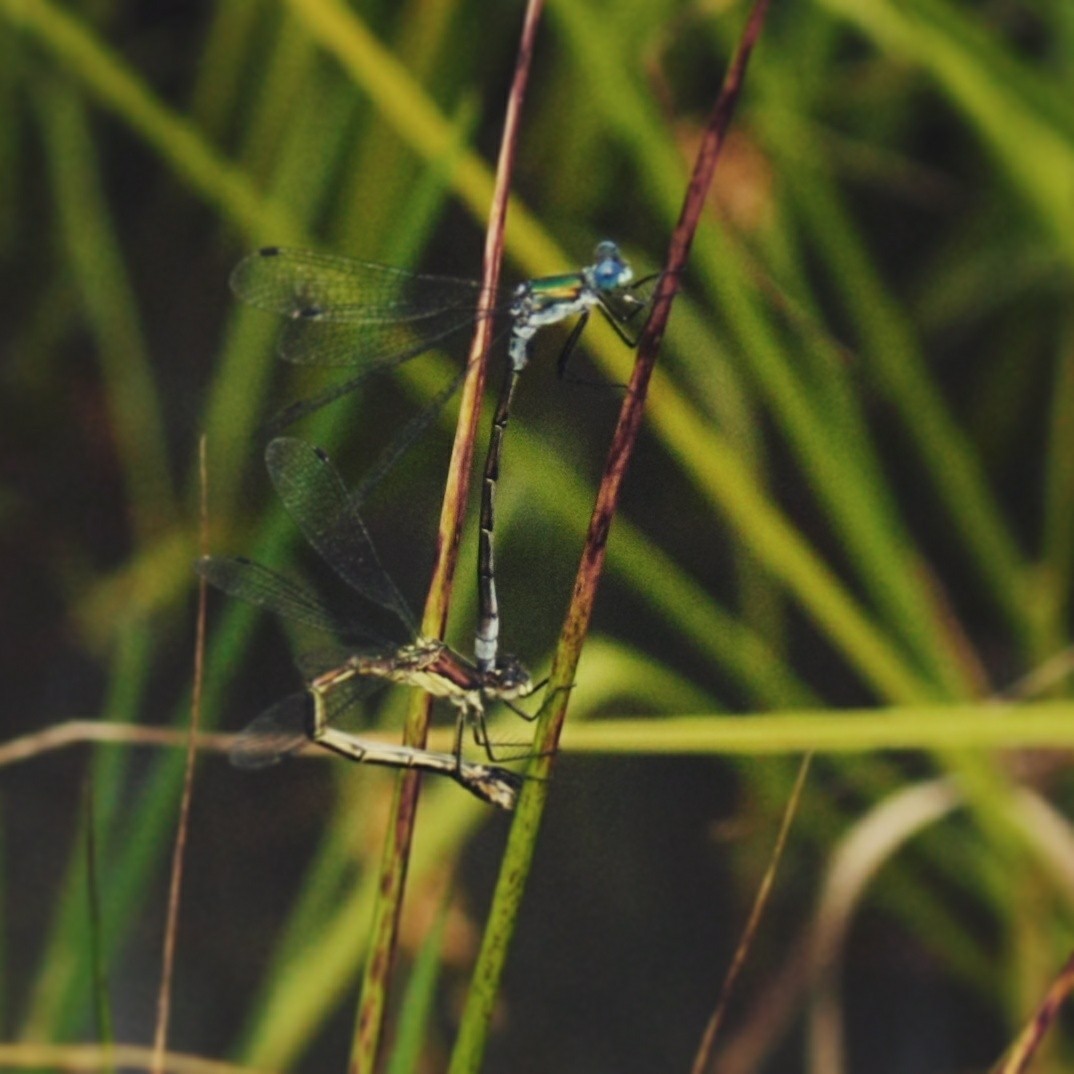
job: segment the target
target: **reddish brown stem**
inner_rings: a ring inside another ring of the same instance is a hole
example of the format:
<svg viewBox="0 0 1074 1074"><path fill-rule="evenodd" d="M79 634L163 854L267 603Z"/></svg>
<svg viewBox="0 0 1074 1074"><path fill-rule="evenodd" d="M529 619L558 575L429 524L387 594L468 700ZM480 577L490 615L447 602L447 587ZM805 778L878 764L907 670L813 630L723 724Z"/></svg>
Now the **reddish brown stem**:
<svg viewBox="0 0 1074 1074"><path fill-rule="evenodd" d="M678 222L671 238L662 277L655 293L652 313L639 341L638 352L628 390L609 449L570 604L551 676L551 712L540 732L539 750L550 760L557 746L566 712L569 692L566 688L573 682L582 644L590 625L595 597L603 569L608 535L619 500L624 475L631 459L641 425L648 386L666 327L674 298L712 182L715 168L740 94L750 55L762 28L770 0L756 1L705 129Z"/></svg>
<svg viewBox="0 0 1074 1074"><path fill-rule="evenodd" d="M450 1068L453 1073L478 1069L484 1053L490 1020L531 865L549 784L547 780L566 710L582 643L588 631L612 518L618 502L621 485L640 427L646 391L678 285L710 185L716 162L741 88L748 58L764 21L769 0L758 0L726 77L701 145L680 218L671 239L665 270L655 296L652 314L639 342L639 352L608 455L570 605L552 671L537 738L538 755L522 793L499 877Z"/></svg>
<svg viewBox="0 0 1074 1074"><path fill-rule="evenodd" d="M412 841L420 776L416 771L406 771L397 780L392 823L383 853L379 888L381 896L377 901L350 1062L350 1074L362 1074L375 1070L387 1001L388 989ZM471 350L441 514L433 576L421 628L427 636L444 637L447 617L470 481L477 426L486 377L486 360L493 319L479 316ZM492 295L499 280L507 206L519 129L522 104L530 73L533 45L544 0L529 0L524 19L514 77L508 101L485 248L484 281L486 293ZM419 695L409 710L404 739L408 745L425 746L433 698Z"/></svg>

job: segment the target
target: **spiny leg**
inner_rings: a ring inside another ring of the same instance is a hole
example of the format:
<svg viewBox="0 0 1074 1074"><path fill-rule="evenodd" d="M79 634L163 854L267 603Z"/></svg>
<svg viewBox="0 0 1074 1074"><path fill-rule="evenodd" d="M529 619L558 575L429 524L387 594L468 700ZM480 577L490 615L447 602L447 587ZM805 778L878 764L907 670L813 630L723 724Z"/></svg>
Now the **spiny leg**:
<svg viewBox="0 0 1074 1074"><path fill-rule="evenodd" d="M469 721L474 741L490 760L496 763L521 760L533 756L532 742L498 741L491 737L488 725L487 715L483 709L472 709L469 713ZM509 707L528 721L535 719L536 715L527 713L505 699Z"/></svg>
<svg viewBox="0 0 1074 1074"><path fill-rule="evenodd" d="M630 285L623 293L616 295L601 295L598 300L598 307L605 318L623 342L632 349L636 348L641 336L641 330L632 335L627 329L638 315L651 307L650 297L640 298L635 292L661 277L662 273L653 273ZM617 302L630 309L617 308Z"/></svg>
<svg viewBox="0 0 1074 1074"><path fill-rule="evenodd" d="M557 375L559 379L567 379L568 369L568 364L580 337L588 321L590 314L590 310L585 310L579 317L577 322L570 332L557 360Z"/></svg>

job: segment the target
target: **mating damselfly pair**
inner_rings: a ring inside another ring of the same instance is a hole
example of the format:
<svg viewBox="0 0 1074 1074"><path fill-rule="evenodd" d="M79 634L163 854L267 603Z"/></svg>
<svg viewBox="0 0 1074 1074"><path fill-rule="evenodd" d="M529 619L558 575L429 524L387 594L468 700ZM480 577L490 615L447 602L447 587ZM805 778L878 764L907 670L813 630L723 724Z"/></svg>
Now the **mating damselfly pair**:
<svg viewBox="0 0 1074 1074"><path fill-rule="evenodd" d="M534 686L529 674L514 661L504 660L494 673L483 673L441 641L421 637L405 599L383 567L359 512L359 504L323 451L296 438L276 438L266 448L267 469L283 505L312 548L352 593L391 613L407 634L403 644L385 640L369 625L368 616L337 601L329 601L302 584L270 568L244 558L205 557L198 562L198 571L207 581L231 595L326 634L334 645L298 656L307 690L284 699L258 718L238 737L231 759L241 767L254 768L271 763L310 740L358 761L444 772L481 798L510 810L518 788L517 776L502 768L461 761L462 732L467 722L492 758L483 705L490 700L512 701L532 693ZM451 701L459 713L453 755L382 745L335 728L372 689L387 681L412 685Z"/></svg>
<svg viewBox="0 0 1074 1074"><path fill-rule="evenodd" d="M499 615L493 554L494 506L504 438L518 377L530 360L533 338L541 327L578 317L557 360L561 376L593 309L598 310L627 344L634 347L656 276L637 281L615 243L599 243L592 264L576 273L533 279L512 290L490 292L473 280L413 273L384 265L294 249L267 247L244 259L231 275L232 290L246 303L288 318L277 348L284 359L301 364L357 367L360 373L284 411L273 424L282 428L357 388L371 373L391 368L426 351L484 317L504 317L509 335L504 377L493 420L482 483L478 575L479 610L473 664L438 640L419 638L405 602L380 565L357 508L363 491L376 482L439 408L458 381L407 429L359 493L349 493L323 453L291 437L273 440L266 453L270 474L285 506L310 543L352 590L393 613L409 632L406 646L356 652L330 667L304 668L308 690L273 707L241 736L235 760L242 765L279 756L309 738L357 760L445 772L480 797L511 809L519 777L497 766L468 764L461 759L462 729L468 722L491 760L495 760L484 719L484 703L497 700L512 702L533 692L533 681L517 660L499 652ZM338 730L332 724L374 683L385 680L407 683L452 701L458 713L454 752L451 756L403 747L383 747ZM323 601L283 576L244 559L203 559L198 570L213 584L238 597L331 633L344 642L368 638L368 630L331 614Z"/></svg>

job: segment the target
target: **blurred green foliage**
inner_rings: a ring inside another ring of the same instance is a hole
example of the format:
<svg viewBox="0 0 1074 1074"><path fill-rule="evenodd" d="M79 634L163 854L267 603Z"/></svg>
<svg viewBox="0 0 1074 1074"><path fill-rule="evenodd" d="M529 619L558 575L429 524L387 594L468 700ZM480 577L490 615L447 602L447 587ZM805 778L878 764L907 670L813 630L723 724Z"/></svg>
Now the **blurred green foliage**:
<svg viewBox="0 0 1074 1074"><path fill-rule="evenodd" d="M681 1070L688 1062L794 770L790 756L659 763L663 714L800 713L795 749L832 709L875 710L881 744L890 705L924 722L959 713L950 745L906 757L871 750L823 757L806 798L770 921L753 955L753 1018L734 1043L764 1058L809 999L803 974L781 1028L765 1028L766 984L784 979L827 868L863 816L916 782L949 775L957 792L908 849L892 839L858 966L859 1006L845 1015L852 1041L887 1033L942 988L947 1010L987 1010L971 1032L955 1018L922 1027L912 1068L984 1066L1072 946L1074 851L1060 811L1073 800L1065 756L1026 765L971 749L973 722L994 719L994 695L1034 672L1033 694L1066 698L1074 556L1074 9L1063 0L969 5L943 0L825 0L776 6L756 54L656 379L571 717L634 716L631 763L563 761L505 1003L511 1019L490 1069ZM475 275L520 8L469 0L220 2L194 6L0 0L0 263L4 293L1 504L6 738L77 716L144 724L188 720L199 432L207 433L212 547L283 563L296 537L267 492L258 426L282 403L324 382L276 367L272 319L234 306L224 286L230 264L257 243L298 243L458 275ZM227 1052L266 1068L340 1061L329 1020L349 1005L373 898L382 777L335 765L254 785L207 760L191 853L193 909L180 934L178 1048ZM659 265L698 135L744 13L739 5L552 0L540 35L508 225L508 279L571 269L611 236L645 272ZM180 756L98 747L87 764L45 756L5 775L3 907L31 923L34 943L2 948L6 1033L51 1042L84 1035L91 989L81 780L92 782L104 948L124 1039L148 1039L161 886L181 772ZM563 615L617 393L556 383L550 363L533 363L508 437L498 539L506 639L536 669L546 661ZM451 415L402 462L367 513L393 572L416 603L427 578ZM234 729L289 683L276 639L250 611L214 600L204 717ZM297 430L331 449L355 481L401 423L451 375L451 356L428 355ZM425 787L412 878L415 906L438 905L443 868L470 847L480 892L502 823L450 786ZM587 1011L554 938L573 900L602 921L578 973L591 984ZM606 380L624 383L631 355L597 325L585 341ZM434 1062L448 1032L428 1013L436 974L424 955L416 994ZM452 632L471 636L473 535L465 543ZM870 951L907 994L869 993ZM892 955L889 930L927 961L912 973ZM897 1047L861 1059L870 1071L903 1069ZM708 826L732 814L738 838L714 842ZM271 918L258 903L277 882L288 897ZM1026 822L1045 790L1060 812ZM776 722L761 753L784 749ZM239 884L248 852L262 871Z"/></svg>

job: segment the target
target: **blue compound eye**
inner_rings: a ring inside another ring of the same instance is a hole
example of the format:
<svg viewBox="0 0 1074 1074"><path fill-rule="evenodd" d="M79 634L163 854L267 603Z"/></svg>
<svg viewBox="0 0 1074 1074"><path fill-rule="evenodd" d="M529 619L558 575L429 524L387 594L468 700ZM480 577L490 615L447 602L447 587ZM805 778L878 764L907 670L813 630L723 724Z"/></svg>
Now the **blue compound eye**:
<svg viewBox="0 0 1074 1074"><path fill-rule="evenodd" d="M595 286L601 289L610 289L621 286L632 278L632 271L623 259L616 244L605 240L596 247L592 272L592 278Z"/></svg>

